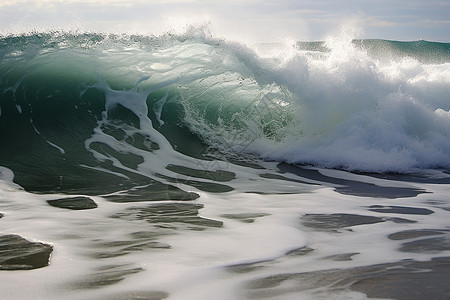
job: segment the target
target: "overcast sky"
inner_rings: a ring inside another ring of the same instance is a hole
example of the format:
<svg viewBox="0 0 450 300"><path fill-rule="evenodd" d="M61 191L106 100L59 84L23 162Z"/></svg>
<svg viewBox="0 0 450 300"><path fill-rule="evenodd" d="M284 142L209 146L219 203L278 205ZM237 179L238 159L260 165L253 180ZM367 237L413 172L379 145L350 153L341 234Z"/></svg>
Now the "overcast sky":
<svg viewBox="0 0 450 300"><path fill-rule="evenodd" d="M188 24L197 24L208 23L213 34L229 38L257 42L280 41L288 39L303 40L322 40L328 36L339 32L342 28L355 38L377 38L399 40L415 40L422 39L436 41L450 42L450 0L313 0L275 0L271 1L251 0L226 0L214 1L192 0L69 0L0 0L0 34L59 29L86 31L100 31L151 34L159 34L170 30L181 31Z"/></svg>

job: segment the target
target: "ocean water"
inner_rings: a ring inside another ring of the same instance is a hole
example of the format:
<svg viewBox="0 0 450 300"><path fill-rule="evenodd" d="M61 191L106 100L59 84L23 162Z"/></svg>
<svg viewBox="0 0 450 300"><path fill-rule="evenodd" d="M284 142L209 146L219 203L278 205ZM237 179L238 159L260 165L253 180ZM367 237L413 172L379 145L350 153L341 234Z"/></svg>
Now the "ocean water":
<svg viewBox="0 0 450 300"><path fill-rule="evenodd" d="M212 37L195 28L185 33L154 36L51 32L0 37L0 254L0 298L11 299L160 299L448 299L450 267L450 44L422 41L353 40L337 37L321 42L246 45ZM10 236L20 237L32 244L27 252L13 243Z"/></svg>

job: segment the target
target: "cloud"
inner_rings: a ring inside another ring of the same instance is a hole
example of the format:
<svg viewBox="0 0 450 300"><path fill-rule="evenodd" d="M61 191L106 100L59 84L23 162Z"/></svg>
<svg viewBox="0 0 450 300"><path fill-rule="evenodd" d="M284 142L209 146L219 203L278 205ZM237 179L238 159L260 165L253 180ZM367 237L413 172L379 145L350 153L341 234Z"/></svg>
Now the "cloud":
<svg viewBox="0 0 450 300"><path fill-rule="evenodd" d="M79 5L82 4L86 4L94 6L120 6L127 7L139 5L147 4L151 1L141 0L79 0L16 0L4 0L0 2L0 7L15 6L25 6L29 9L33 9L37 7L48 7L55 6L63 4L70 5L75 4ZM205 1L193 0L152 0L151 3L154 4L173 4L200 3Z"/></svg>
<svg viewBox="0 0 450 300"><path fill-rule="evenodd" d="M422 20L420 21L426 24L433 25L439 25L437 26L446 25L450 25L450 20L436 20L432 19L434 20Z"/></svg>
<svg viewBox="0 0 450 300"><path fill-rule="evenodd" d="M399 26L399 24L398 22L383 20L381 20L375 17L368 17L366 21L368 26L379 27L388 27Z"/></svg>

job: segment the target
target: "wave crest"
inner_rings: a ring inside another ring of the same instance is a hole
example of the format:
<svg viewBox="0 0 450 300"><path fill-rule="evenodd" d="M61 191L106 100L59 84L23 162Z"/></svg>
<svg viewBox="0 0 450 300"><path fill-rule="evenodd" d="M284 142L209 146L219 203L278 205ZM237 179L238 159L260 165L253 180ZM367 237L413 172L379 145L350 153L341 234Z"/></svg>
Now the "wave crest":
<svg viewBox="0 0 450 300"><path fill-rule="evenodd" d="M88 87L103 82L112 90L136 90L149 107L147 117L136 113L139 118L148 117L154 121L153 126L163 132L169 118L188 128L212 148L230 155L257 155L263 158L289 162L368 171L407 171L413 168L450 167L450 100L450 61L436 61L436 50L432 61L425 59L428 47L448 51L448 45L421 41L408 43L375 40L298 43L294 45L269 44L249 46L214 38L200 29L181 35L146 36L53 33L3 37L0 44L1 68L2 102L11 95L19 113L27 113L27 108L58 93L59 88L71 89L68 94L81 95ZM27 97L25 91L32 87L46 92L37 92L34 99ZM80 96L70 104L76 106L85 100Z"/></svg>

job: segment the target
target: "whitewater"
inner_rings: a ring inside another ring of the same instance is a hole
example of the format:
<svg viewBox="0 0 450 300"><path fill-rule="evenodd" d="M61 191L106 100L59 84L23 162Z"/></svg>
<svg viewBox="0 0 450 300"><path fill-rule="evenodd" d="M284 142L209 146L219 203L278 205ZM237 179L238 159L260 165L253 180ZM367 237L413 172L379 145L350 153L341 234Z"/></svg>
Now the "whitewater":
<svg viewBox="0 0 450 300"><path fill-rule="evenodd" d="M55 31L0 36L0 254L0 296L9 299L180 299L370 299L447 299L450 294L446 281L450 272L449 222L450 198L450 43L415 41L360 40L345 36L332 36L323 42L260 43L251 45L212 36L202 27L191 27L185 33L153 35L86 33Z"/></svg>

